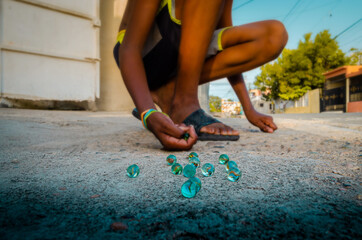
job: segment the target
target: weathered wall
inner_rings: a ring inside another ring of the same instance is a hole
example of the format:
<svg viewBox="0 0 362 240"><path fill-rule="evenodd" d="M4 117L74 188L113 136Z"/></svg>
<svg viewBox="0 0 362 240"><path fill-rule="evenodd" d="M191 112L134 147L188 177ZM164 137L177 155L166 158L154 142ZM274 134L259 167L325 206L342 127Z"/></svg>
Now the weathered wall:
<svg viewBox="0 0 362 240"><path fill-rule="evenodd" d="M347 108L347 112L362 112L362 101L357 101L353 102L349 102Z"/></svg>
<svg viewBox="0 0 362 240"><path fill-rule="evenodd" d="M0 88L1 98L51 101L95 101L99 94L99 0L48 0L0 0L0 55L1 83Z"/></svg>
<svg viewBox="0 0 362 240"><path fill-rule="evenodd" d="M119 70L113 58L113 49L121 20L127 1L128 0L0 0L0 102L7 106L12 106L30 108L77 109L77 104L83 109L111 111L130 111L134 105L124 84ZM208 110L208 84L199 89L199 96L201 104L205 110Z"/></svg>
<svg viewBox="0 0 362 240"><path fill-rule="evenodd" d="M128 0L107 0L101 2L100 11L102 24L100 38L101 59L100 80L100 98L97 102L97 106L99 110L110 111L130 111L134 106L131 98L125 86L120 73L113 56L113 48L116 42L119 27L127 1Z"/></svg>
<svg viewBox="0 0 362 240"><path fill-rule="evenodd" d="M301 101L296 101L294 105L294 107L290 107L285 109L285 113L320 113L320 102L319 93L320 95L319 89L315 89L306 93L306 95L302 97L304 101L300 104L298 106L297 102L298 103Z"/></svg>

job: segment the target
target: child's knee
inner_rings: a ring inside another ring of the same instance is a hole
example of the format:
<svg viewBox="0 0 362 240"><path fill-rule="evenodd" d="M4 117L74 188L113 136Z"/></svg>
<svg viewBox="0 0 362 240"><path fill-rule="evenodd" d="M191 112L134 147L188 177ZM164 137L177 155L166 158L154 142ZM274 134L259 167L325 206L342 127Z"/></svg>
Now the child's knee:
<svg viewBox="0 0 362 240"><path fill-rule="evenodd" d="M273 60L274 59L279 56L279 55L282 51L287 43L288 39L288 35L284 25L280 21L274 20L269 20L267 24L266 30L267 34L266 41L267 39L268 48L270 51L270 56Z"/></svg>
<svg viewBox="0 0 362 240"><path fill-rule="evenodd" d="M276 20L272 20L272 27L274 32L275 38L279 39L281 49L282 48L284 48L287 43L288 39L288 34L284 25L282 22Z"/></svg>

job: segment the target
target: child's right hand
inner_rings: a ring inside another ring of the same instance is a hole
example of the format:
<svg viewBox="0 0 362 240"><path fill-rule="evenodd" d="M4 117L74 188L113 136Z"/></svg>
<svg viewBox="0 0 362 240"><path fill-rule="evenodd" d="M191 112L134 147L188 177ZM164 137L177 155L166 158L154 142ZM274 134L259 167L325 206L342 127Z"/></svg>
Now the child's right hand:
<svg viewBox="0 0 362 240"><path fill-rule="evenodd" d="M164 147L165 149L170 150L187 150L191 149L194 144L196 143L197 139L197 135L195 130L193 126L187 126L183 124L179 125L175 124L170 118L161 113L157 112L148 117L147 122L148 129L155 135ZM182 138L185 133L187 133L191 136L186 140Z"/></svg>

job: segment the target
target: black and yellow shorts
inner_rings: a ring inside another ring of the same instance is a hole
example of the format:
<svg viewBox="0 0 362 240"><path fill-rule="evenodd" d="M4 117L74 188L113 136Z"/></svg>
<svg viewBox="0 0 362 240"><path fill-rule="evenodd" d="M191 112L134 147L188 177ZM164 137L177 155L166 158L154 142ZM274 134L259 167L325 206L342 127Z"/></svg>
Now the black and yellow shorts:
<svg viewBox="0 0 362 240"><path fill-rule="evenodd" d="M181 21L175 18L175 0L163 0L160 5L156 18L145 44L142 54L145 71L150 90L155 90L162 86L172 79L176 74L178 54L181 36ZM206 58L217 54L218 52L223 50L221 43L221 37L223 32L226 28L215 30L209 46ZM118 56L120 44L122 43L126 30L121 30L118 35L117 40L113 53L118 66L119 66L119 60Z"/></svg>

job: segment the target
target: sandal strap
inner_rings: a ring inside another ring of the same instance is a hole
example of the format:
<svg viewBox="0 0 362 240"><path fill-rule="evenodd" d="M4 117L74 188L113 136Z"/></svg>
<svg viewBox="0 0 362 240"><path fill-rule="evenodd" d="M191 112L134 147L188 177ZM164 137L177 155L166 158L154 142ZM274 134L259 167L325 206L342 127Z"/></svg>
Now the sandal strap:
<svg viewBox="0 0 362 240"><path fill-rule="evenodd" d="M197 134L199 135L202 127L215 123L219 123L221 122L205 113L205 111L201 109L198 109L188 116L183 122L184 124L189 125L193 125Z"/></svg>

